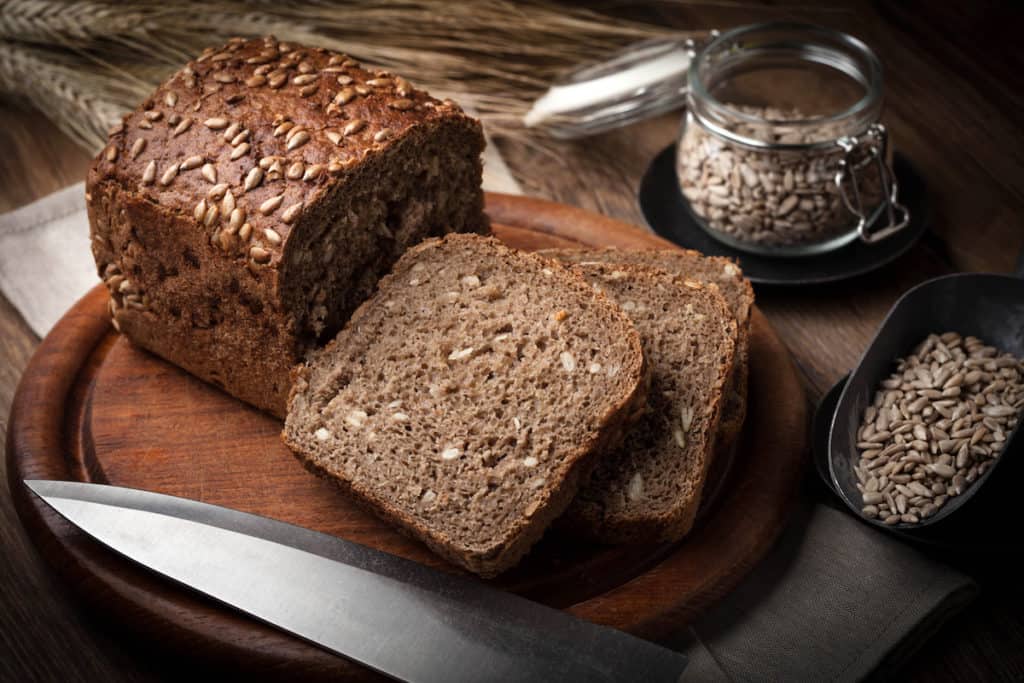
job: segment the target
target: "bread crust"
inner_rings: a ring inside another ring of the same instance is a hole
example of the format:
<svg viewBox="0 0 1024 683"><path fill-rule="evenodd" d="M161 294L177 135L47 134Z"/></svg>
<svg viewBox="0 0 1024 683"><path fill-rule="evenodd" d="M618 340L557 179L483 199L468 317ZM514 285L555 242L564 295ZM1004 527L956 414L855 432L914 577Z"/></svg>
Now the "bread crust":
<svg viewBox="0 0 1024 683"><path fill-rule="evenodd" d="M310 256L327 260L317 240L332 227L345 196L381 185L402 172L403 160L420 156L426 140L453 151L462 165L458 179L437 181L460 186L456 213L392 226L379 219L381 235L350 232L338 242L363 245L329 261L349 279L353 297L365 297L404 247L428 235L453 230L486 232L479 156L484 144L481 126L452 103L435 99L392 74L364 69L345 55L322 49L288 45L271 38L232 41L219 48L210 48L173 75L115 128L88 173L86 191L93 252L99 273L110 290L113 324L136 343L259 408L283 418L291 369L316 341L324 326L340 325L355 305L334 296L316 302L303 279Z"/></svg>

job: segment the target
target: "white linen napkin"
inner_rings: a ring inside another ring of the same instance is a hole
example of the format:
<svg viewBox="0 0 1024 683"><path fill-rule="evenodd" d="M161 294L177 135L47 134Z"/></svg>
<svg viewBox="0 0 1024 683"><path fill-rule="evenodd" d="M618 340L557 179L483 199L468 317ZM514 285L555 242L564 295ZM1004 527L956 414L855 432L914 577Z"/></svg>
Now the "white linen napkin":
<svg viewBox="0 0 1024 683"><path fill-rule="evenodd" d="M99 282L90 249L88 220L85 207L83 183L78 183L18 209L0 216L0 290L21 314L34 332L42 338L74 302ZM484 154L484 170L483 185L485 190L513 194L522 194L521 189L495 146L489 143Z"/></svg>

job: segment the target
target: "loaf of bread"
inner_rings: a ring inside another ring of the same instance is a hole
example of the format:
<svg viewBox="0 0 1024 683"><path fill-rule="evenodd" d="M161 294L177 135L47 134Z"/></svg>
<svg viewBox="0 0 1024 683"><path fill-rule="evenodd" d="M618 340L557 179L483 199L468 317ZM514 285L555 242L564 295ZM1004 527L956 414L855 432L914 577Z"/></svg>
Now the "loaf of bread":
<svg viewBox="0 0 1024 683"><path fill-rule="evenodd" d="M576 266L594 287L613 298L631 318L640 335L651 375L647 406L637 424L628 430L622 447L603 453L589 482L581 490L566 513L565 525L601 542L676 541L691 530L712 458L726 386L733 369L737 326L734 317L717 289L652 267L628 264L608 264L592 261Z"/></svg>
<svg viewBox="0 0 1024 683"><path fill-rule="evenodd" d="M728 258L707 256L692 250L665 249L659 250L630 250L607 248L606 249L548 250L540 253L570 263L594 262L644 265L656 268L718 288L731 309L737 324L736 352L732 375L729 380L715 447L716 457L727 457L739 438L745 421L747 405L748 359L750 339L750 317L754 302L754 293L750 283L743 275L738 265Z"/></svg>
<svg viewBox="0 0 1024 683"><path fill-rule="evenodd" d="M594 465L593 454L617 446L628 420L643 403L644 362L639 336L627 316L612 302L558 262L509 249L493 239L470 235L453 235L412 248L381 281L377 292L357 310L341 333L296 373L283 439L309 469L334 481L378 514L416 536L444 558L488 577L513 566L564 510Z"/></svg>
<svg viewBox="0 0 1024 683"><path fill-rule="evenodd" d="M451 102L435 100L394 74L369 70L342 54L283 43L270 37L248 41L236 38L220 49L209 49L170 78L116 129L88 173L87 192L93 251L101 277L110 291L114 325L138 344L257 407L283 417L291 369L316 343L337 331L406 248L428 236L454 231L485 232L480 156L484 143L480 125Z"/></svg>

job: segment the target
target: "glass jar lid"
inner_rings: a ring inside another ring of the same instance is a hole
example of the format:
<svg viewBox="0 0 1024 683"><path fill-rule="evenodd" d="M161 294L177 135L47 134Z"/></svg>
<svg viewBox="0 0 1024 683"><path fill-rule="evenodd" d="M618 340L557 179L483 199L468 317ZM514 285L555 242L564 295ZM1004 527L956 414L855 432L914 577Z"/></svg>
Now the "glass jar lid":
<svg viewBox="0 0 1024 683"><path fill-rule="evenodd" d="M882 108L883 79L880 61L863 42L847 34L814 25L776 22L741 27L722 34L707 44L689 65L687 105L695 119L707 129L729 142L751 148L801 149L835 147L837 138L860 135L879 120Z"/></svg>

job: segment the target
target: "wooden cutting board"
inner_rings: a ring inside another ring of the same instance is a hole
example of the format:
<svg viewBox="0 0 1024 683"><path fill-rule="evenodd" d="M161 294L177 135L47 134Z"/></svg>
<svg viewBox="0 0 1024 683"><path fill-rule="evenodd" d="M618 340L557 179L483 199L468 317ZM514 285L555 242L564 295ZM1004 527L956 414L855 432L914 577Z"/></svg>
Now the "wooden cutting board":
<svg viewBox="0 0 1024 683"><path fill-rule="evenodd" d="M235 613L146 572L84 536L27 491L20 481L26 478L67 479L116 484L187 497L266 516L329 533L454 572L422 545L401 535L353 505L332 486L306 472L279 441L281 424L128 343L111 329L106 309L107 292L99 285L68 312L38 348L19 385L10 416L7 450L9 485L22 522L44 557L86 603L142 638L198 658L230 666L235 673L358 680L369 674L360 667ZM807 444L806 401L789 355L763 314L753 310L748 420L730 467L719 465L712 499L703 507L697 528L679 544L601 547L550 532L520 567L493 581L497 586L568 611L580 617L655 639L674 632L732 588L766 552L781 530L802 475ZM644 230L585 211L540 200L490 194L486 202L498 238L523 250L572 245L675 248Z"/></svg>

